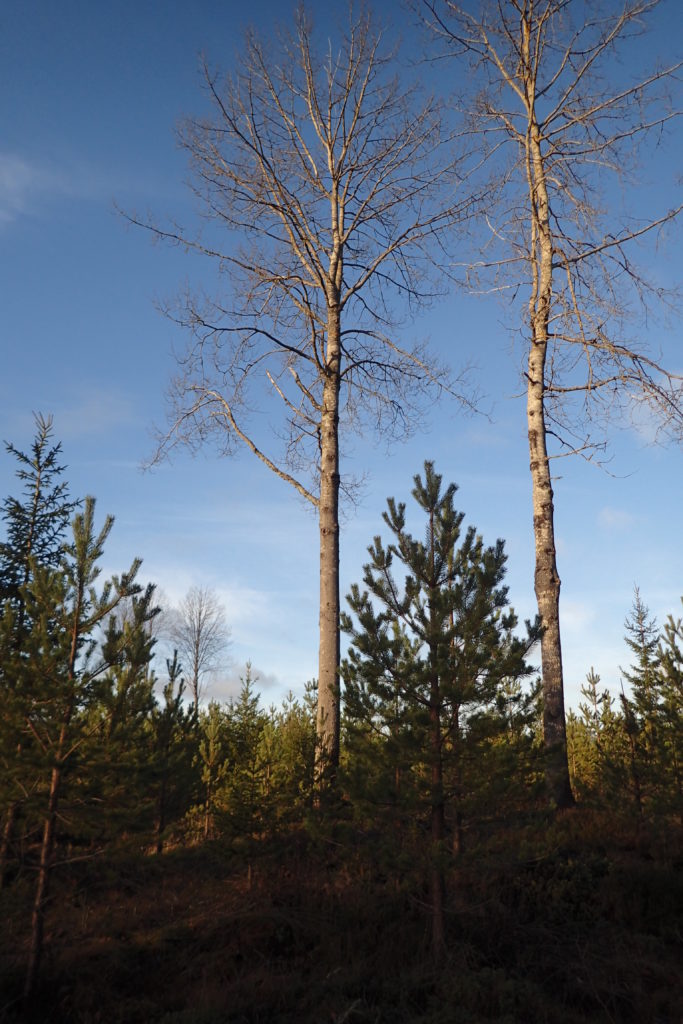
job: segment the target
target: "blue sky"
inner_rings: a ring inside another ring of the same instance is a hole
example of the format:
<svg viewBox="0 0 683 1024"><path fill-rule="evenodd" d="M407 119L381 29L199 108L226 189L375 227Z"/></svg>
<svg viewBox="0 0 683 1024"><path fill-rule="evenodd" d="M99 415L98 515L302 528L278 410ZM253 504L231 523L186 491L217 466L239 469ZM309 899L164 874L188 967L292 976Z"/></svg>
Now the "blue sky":
<svg viewBox="0 0 683 1024"><path fill-rule="evenodd" d="M253 662L265 700L276 700L290 687L298 694L317 667L318 543L316 519L296 494L247 454L221 461L209 450L193 459L183 452L151 473L139 468L153 450L152 427L164 423L163 394L184 338L155 308L187 280L200 280L201 267L182 253L152 244L143 231L128 227L115 208L193 219L184 159L173 134L180 117L204 110L198 53L228 70L248 18L265 34L288 12L287 4L256 0L247 6L218 0L99 3L28 0L5 8L0 43L0 250L2 375L0 379L0 437L28 449L33 433L32 410L53 414L74 495L95 494L100 512L116 515L105 568L120 572L137 554L144 559L143 573L175 602L194 584L215 587L224 603L233 634L233 666L212 682L211 696L230 694L247 658ZM342 538L342 592L361 577L366 547L378 531L387 495L408 500L414 474L430 457L446 479L459 483L458 505L489 541L507 539L510 598L522 618L534 614L530 483L518 353L511 341L504 306L454 293L414 326L456 367L472 362L490 417L465 415L448 402L434 408L409 443L391 448L371 437L354 442L347 465L367 478L359 506L344 514ZM635 582L660 623L668 612L680 613L683 561L680 536L683 481L680 450L652 447L644 427L614 430L610 475L573 458L556 462L556 518L567 701L576 706L579 686L592 664L615 692L626 656L622 636ZM671 206L682 152L680 135L646 171L642 195ZM658 278L669 282L683 262L680 228L668 231L665 249L640 252ZM663 2L647 45L654 55L671 49L677 3ZM677 320L660 337L670 364L681 371L681 324ZM14 462L0 456L0 494L15 493ZM398 4L376 4L401 27ZM310 5L321 16L327 5Z"/></svg>

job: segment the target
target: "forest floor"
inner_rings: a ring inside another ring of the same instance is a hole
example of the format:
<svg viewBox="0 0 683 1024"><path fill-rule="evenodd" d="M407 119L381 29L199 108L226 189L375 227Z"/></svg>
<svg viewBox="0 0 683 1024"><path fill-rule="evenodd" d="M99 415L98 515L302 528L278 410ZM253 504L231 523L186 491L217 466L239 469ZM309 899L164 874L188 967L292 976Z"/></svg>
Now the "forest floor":
<svg viewBox="0 0 683 1024"><path fill-rule="evenodd" d="M576 810L550 824L537 822L474 844L448 873L448 955L437 964L429 953L429 903L414 862L397 865L374 837L346 825L315 837L299 829L246 848L222 840L169 851L158 857L124 852L74 861L56 871L47 919L40 988L31 1015L20 1017L19 1000L29 932L32 873L24 869L0 895L0 1022L29 1020L43 1024L393 1024L518 1024L681 1024L683 1014L683 858L671 839L634 842L591 812Z"/></svg>

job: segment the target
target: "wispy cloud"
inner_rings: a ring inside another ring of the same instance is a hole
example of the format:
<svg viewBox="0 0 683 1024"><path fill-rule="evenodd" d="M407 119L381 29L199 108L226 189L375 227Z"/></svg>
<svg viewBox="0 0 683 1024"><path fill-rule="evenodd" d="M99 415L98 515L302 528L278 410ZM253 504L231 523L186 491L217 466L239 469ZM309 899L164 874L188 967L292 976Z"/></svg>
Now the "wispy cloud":
<svg viewBox="0 0 683 1024"><path fill-rule="evenodd" d="M598 521L601 527L611 530L619 530L624 531L632 528L636 522L636 517L632 514L623 509L610 506L605 506L598 512Z"/></svg>
<svg viewBox="0 0 683 1024"><path fill-rule="evenodd" d="M16 154L0 152L0 227L31 211L34 203L38 197L47 193L61 190L58 181L50 171Z"/></svg>
<svg viewBox="0 0 683 1024"><path fill-rule="evenodd" d="M0 150L0 230L22 217L34 217L39 215L50 201L64 199L112 204L116 199L126 208L127 204L161 198L182 201L186 199L186 193L181 183L170 177L160 182L156 171L136 165L101 166L77 155L56 162L51 158L38 158L20 153Z"/></svg>
<svg viewBox="0 0 683 1024"><path fill-rule="evenodd" d="M141 415L130 398L120 393L98 388L94 389L90 388L86 394L70 403L62 403L54 409L55 434L64 442L96 434L109 434L126 425L141 421Z"/></svg>
<svg viewBox="0 0 683 1024"><path fill-rule="evenodd" d="M0 229L22 217L38 215L48 201L56 199L67 199L110 203L116 194L134 192L149 192L145 181L132 178L123 170L103 168L78 158L59 164L46 160L31 158L18 153L0 151Z"/></svg>

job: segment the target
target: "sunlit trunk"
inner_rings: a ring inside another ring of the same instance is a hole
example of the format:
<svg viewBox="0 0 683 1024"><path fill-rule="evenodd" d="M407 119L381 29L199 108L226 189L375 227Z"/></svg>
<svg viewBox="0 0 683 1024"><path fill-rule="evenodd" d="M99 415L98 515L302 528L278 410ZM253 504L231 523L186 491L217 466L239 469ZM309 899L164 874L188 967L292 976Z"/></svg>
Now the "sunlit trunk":
<svg viewBox="0 0 683 1024"><path fill-rule="evenodd" d="M546 445L542 387L543 363L545 356L545 346L534 343L529 357L528 414L528 433L532 481L535 552L535 591L543 628L541 644L543 708L543 735L546 757L546 779L548 795L555 806L564 807L573 804L568 767L559 612L560 580L556 564L553 496Z"/></svg>
<svg viewBox="0 0 683 1024"><path fill-rule="evenodd" d="M321 453L319 521L320 539L320 631L317 720L318 755L318 776L327 771L334 773L339 761L340 723L339 696L340 630L339 563L339 446L340 338L340 309L332 307L329 312L328 324L326 374L324 382L320 437Z"/></svg>
<svg viewBox="0 0 683 1024"><path fill-rule="evenodd" d="M534 107L536 82L531 70L529 22L522 20L522 54L529 121L526 143L527 172L532 218L531 254L532 286L529 308L531 334L527 378L527 411L535 551L535 592L543 628L541 644L543 706L543 735L546 758L546 787L551 804L559 808L573 805L568 766L559 611L560 581L556 561L553 494L547 448L547 427L545 413L547 359L549 339L549 323L553 285L553 242L541 136Z"/></svg>

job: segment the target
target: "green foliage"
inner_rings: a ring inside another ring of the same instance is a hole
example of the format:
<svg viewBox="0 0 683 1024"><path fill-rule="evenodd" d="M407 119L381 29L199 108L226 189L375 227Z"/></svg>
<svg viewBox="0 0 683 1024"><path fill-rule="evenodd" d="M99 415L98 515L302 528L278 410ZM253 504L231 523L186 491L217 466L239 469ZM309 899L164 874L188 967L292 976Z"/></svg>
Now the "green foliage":
<svg viewBox="0 0 683 1024"><path fill-rule="evenodd" d="M658 807L664 815L676 816L683 827L683 620L669 615L664 625L664 630L658 649L659 673L656 713L658 748L658 769L656 775Z"/></svg>
<svg viewBox="0 0 683 1024"><path fill-rule="evenodd" d="M346 743L346 781L354 800L362 802L374 815L413 820L418 809L451 807L457 844L464 815L482 814L483 790L490 810L496 781L506 786L510 780L508 750L529 751L534 695L525 694L520 684L531 672L524 659L539 636L538 625L528 625L525 639L513 635L518 620L507 604L507 589L503 584L506 559L502 540L487 548L472 526L461 536L463 513L454 511L455 484L442 491L441 478L427 461L424 480L416 475L413 496L426 519L426 539L419 542L406 529L406 505L389 498L384 520L394 538L386 548L378 535L368 550L372 561L364 569L365 591L354 585L347 599L354 616L343 616L343 627L351 636L351 646L343 667ZM395 578L395 564L406 572L402 584Z"/></svg>
<svg viewBox="0 0 683 1024"><path fill-rule="evenodd" d="M267 764L263 739L267 718L259 706L259 695L255 692L250 663L248 662L238 698L229 702L226 715L227 769L224 775L221 787L221 805L227 816L231 833L251 838L264 823L263 800L267 787Z"/></svg>
<svg viewBox="0 0 683 1024"><path fill-rule="evenodd" d="M627 746L622 717L615 708L615 702L608 689L599 689L600 677L592 667L581 690L583 700L579 702L580 717L570 712L568 718L568 755L573 784L580 799L596 803L621 801L626 784L625 769L627 755Z"/></svg>
<svg viewBox="0 0 683 1024"><path fill-rule="evenodd" d="M200 769L203 788L203 802L194 808L188 819L191 834L207 838L219 835L249 839L265 829L276 829L300 820L312 801L315 747L315 707L309 696L303 703L289 694L279 709L272 707L268 713L261 709L249 662L239 696L222 706L213 701L200 715L197 763Z"/></svg>
<svg viewBox="0 0 683 1024"><path fill-rule="evenodd" d="M60 479L65 468L58 462L62 446L52 443L52 418L35 415L36 432L29 455L7 442L5 448L17 461L16 477L23 486L23 497L8 496L3 502L1 515L6 537L0 544L0 694L4 711L0 719L0 811L2 818L0 845L0 889L3 883L11 844L22 809L34 796L34 785L27 783L27 773L21 770L22 760L30 760L33 737L27 734L21 689L26 690L29 654L26 641L32 625L27 604L30 598L29 588L37 570L56 570L61 559L65 531L72 513L78 504L69 498L67 483Z"/></svg>
<svg viewBox="0 0 683 1024"><path fill-rule="evenodd" d="M164 840L169 826L184 816L192 802L196 788L194 767L197 755L197 716L194 702L188 709L184 704L185 683L181 676L181 667L175 650L173 658L167 661L168 680L163 690L163 702L155 701L148 726L151 743L151 762L154 776L153 785L156 803L155 850L160 854L163 849Z"/></svg>
<svg viewBox="0 0 683 1024"><path fill-rule="evenodd" d="M300 701L290 692L279 709L271 706L260 737L260 752L264 767L264 798L271 828L279 828L302 820L311 805L313 797L316 741L315 720L315 697L310 684L304 699Z"/></svg>
<svg viewBox="0 0 683 1024"><path fill-rule="evenodd" d="M15 607L22 604L21 587L26 585L31 578L33 564L56 569L61 559L63 538L72 514L79 503L69 498L67 482L61 479L65 467L59 463L61 444L51 444L52 432L52 418L37 414L35 418L36 430L30 454L24 453L10 443L5 444L6 451L18 461L16 477L23 485L23 499L9 496L3 501L1 517L5 525L6 538L0 545L0 601L10 600Z"/></svg>
<svg viewBox="0 0 683 1024"><path fill-rule="evenodd" d="M188 817L190 834L207 839L214 835L216 827L216 812L219 807L218 798L220 787L229 769L227 730L227 716L225 711L218 703L211 701L206 710L200 713L198 726L199 732L198 752L195 760L199 768L202 787L202 804L193 808Z"/></svg>
<svg viewBox="0 0 683 1024"><path fill-rule="evenodd" d="M599 678L592 669L582 690L584 701L579 704L580 718L571 713L568 720L569 759L574 783L580 798L596 805L609 806L642 827L646 821L662 825L675 820L683 823L683 779L681 768L683 753L683 623L669 615L661 633L636 588L632 610L626 621L626 642L633 659L630 667L621 673L629 689L623 688L617 705L607 690L598 691Z"/></svg>
<svg viewBox="0 0 683 1024"><path fill-rule="evenodd" d="M149 669L155 643L150 628L159 610L154 605L154 586L148 585L125 598L106 621L99 654L107 668L99 680L97 694L84 722L87 737L82 748L82 760L88 759L87 779L81 797L84 808L92 811L84 822L88 835L101 843L123 834L151 832L154 818L153 793L155 767L150 738L150 720L155 707L154 687L156 679Z"/></svg>
<svg viewBox="0 0 683 1024"><path fill-rule="evenodd" d="M630 671L621 671L630 686L630 694L621 693L623 726L628 748L627 777L634 806L639 819L646 817L658 819L674 815L683 820L681 761L683 728L683 660L680 647L682 624L670 615L661 634L636 589L632 612L626 621L626 642L635 658Z"/></svg>

